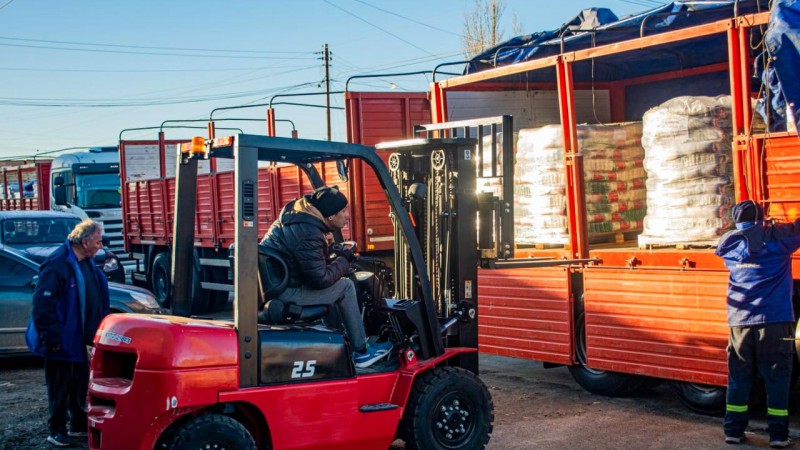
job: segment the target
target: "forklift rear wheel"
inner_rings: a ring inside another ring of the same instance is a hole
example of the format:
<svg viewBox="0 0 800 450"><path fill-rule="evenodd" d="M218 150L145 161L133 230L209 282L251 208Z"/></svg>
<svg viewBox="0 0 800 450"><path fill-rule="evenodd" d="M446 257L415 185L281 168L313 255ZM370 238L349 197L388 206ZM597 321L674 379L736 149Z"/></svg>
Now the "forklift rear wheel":
<svg viewBox="0 0 800 450"><path fill-rule="evenodd" d="M492 430L494 417L493 404L489 391L481 380L473 373L461 368L447 367L439 367L428 372L416 382L410 396L401 426L407 450L443 450L450 449L479 450L485 448Z"/></svg>
<svg viewBox="0 0 800 450"><path fill-rule="evenodd" d="M634 375L595 369L587 366L585 314L580 309L575 324L576 357L578 364L569 367L570 374L581 387L587 391L598 395L613 396L629 395L637 391L645 383L645 378Z"/></svg>
<svg viewBox="0 0 800 450"><path fill-rule="evenodd" d="M171 448L175 450L193 450L211 448L219 450L256 450L255 441L246 428L239 422L231 417L217 414L208 414L193 419L182 426L177 432Z"/></svg>
<svg viewBox="0 0 800 450"><path fill-rule="evenodd" d="M151 289L155 296L156 300L162 308L168 308L170 305L171 284L170 279L170 263L168 254L161 252L153 260L151 275Z"/></svg>

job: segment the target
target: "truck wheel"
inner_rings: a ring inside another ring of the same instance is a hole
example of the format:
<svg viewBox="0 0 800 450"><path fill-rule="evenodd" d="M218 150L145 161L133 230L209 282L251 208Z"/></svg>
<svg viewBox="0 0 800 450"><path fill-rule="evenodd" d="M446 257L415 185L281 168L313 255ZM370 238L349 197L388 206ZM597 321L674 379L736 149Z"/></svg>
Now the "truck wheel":
<svg viewBox="0 0 800 450"><path fill-rule="evenodd" d="M676 382L674 385L679 399L685 406L691 410L705 415L720 416L724 415L726 404L726 389L722 387L685 382Z"/></svg>
<svg viewBox="0 0 800 450"><path fill-rule="evenodd" d="M644 378L634 375L594 369L587 366L586 345L585 314L580 310L576 322L575 332L577 365L569 366L570 373L577 383L585 390L594 394L609 396L619 396L631 394L639 389L644 382Z"/></svg>
<svg viewBox="0 0 800 450"><path fill-rule="evenodd" d="M494 408L488 389L476 375L464 369L451 367L438 367L428 372L415 382L408 403L400 428L407 450L441 450L450 449L479 450L485 448L493 428Z"/></svg>
<svg viewBox="0 0 800 450"><path fill-rule="evenodd" d="M171 448L175 450L191 450L206 449L229 450L256 450L255 441L249 432L241 423L230 417L217 414L208 414L196 418L183 425L177 432Z"/></svg>
<svg viewBox="0 0 800 450"><path fill-rule="evenodd" d="M157 301L162 308L167 308L170 306L171 286L171 273L169 255L163 252L156 255L152 264L151 277L151 289Z"/></svg>

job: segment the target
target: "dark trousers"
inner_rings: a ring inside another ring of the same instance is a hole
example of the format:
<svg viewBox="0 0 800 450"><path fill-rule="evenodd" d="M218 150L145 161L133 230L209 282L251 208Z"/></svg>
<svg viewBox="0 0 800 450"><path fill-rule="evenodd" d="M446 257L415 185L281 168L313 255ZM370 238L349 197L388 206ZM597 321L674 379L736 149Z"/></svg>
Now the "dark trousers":
<svg viewBox="0 0 800 450"><path fill-rule="evenodd" d="M793 323L777 323L767 325L744 327L731 327L728 348L728 381L726 414L724 421L724 431L726 436L742 436L748 423L748 404L752 386L757 373L763 379L766 387L768 412L767 417L768 429L771 441L781 441L788 438L789 419L788 414L789 392L793 360L793 340L795 331Z"/></svg>
<svg viewBox="0 0 800 450"><path fill-rule="evenodd" d="M89 377L89 365L87 361L81 362L74 362L45 359L45 377L47 386L49 410L50 415L48 423L50 434L59 433L66 434L68 415L71 431L85 431L88 424L86 409Z"/></svg>

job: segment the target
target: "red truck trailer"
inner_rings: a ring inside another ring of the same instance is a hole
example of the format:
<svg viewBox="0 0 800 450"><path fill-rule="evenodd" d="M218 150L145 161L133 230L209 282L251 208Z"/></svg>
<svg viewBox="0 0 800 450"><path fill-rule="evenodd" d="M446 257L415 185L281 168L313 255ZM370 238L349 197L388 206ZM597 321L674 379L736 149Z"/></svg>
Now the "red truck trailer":
<svg viewBox="0 0 800 450"><path fill-rule="evenodd" d="M630 29L574 31L566 29L548 45L554 51L523 61L480 70L431 84L433 122L460 120L489 115L512 114L519 137L516 174L526 175L520 168L522 140L530 130L548 129L560 138L558 168L551 173L562 181L564 241L541 239L521 244L521 227L544 214L541 209L517 210L516 256L554 262L533 267L498 267L479 271L480 352L543 361L547 365L568 365L576 381L589 391L607 395L627 394L655 379L675 380L682 402L697 411L716 414L724 409L724 390L727 380L726 268L714 252L715 238L699 242L688 236L667 241L647 238L641 226L595 234L597 197L593 192L592 152L582 146L596 133L608 132L615 123L641 121L647 112L675 97L728 95L730 104L712 124L731 127L721 151L731 156L726 175L731 184L715 196L724 199L714 219L723 225L712 234L719 235L727 228L728 208L733 202L751 198L763 205L771 218L778 221L796 220L800 206L800 142L795 132L765 131L755 123L752 102L758 95L759 85L751 86L753 61L762 49L749 47L760 40L770 12L758 12L755 2L733 2L715 13L682 11L686 26L656 26L679 16L661 11L639 18L640 28ZM800 257L794 255L795 311L797 312L800 272ZM661 197L676 202L686 197L676 194ZM523 187L522 179L514 179L519 190ZM675 217L673 223L691 218Z"/></svg>
<svg viewBox="0 0 800 450"><path fill-rule="evenodd" d="M0 167L0 182L2 186L0 193L0 210L50 210L49 181L50 177L51 161L25 161Z"/></svg>
<svg viewBox="0 0 800 450"><path fill-rule="evenodd" d="M172 208L175 189L175 161L178 144L186 141L161 139L157 140L124 140L119 142L121 167L124 238L126 249L137 263L132 276L134 282L153 291L162 306L169 306L171 287L171 263L169 257L172 240L174 217ZM197 194L200 207L196 219L195 248L195 281L193 313L223 309L233 288L228 268L229 246L233 241L232 167L214 161L201 163ZM394 228L389 217L389 206L373 172L354 159L348 181L343 180L335 163L318 164L317 170L325 184L339 186L349 199L350 224L342 230L343 237L356 242L359 248L367 252L390 251L394 245ZM412 136L414 126L430 121L430 105L426 93L352 93L347 93L349 142L368 145ZM259 168L260 183L258 217L259 235L263 236L286 203L313 190L311 183L302 171L295 165L270 164ZM389 154L381 154L385 162Z"/></svg>

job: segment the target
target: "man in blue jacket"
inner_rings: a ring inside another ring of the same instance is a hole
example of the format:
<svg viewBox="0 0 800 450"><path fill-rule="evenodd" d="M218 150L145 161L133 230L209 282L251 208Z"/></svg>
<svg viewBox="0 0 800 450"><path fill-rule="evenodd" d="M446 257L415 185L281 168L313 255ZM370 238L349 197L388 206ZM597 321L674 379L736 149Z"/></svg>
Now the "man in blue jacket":
<svg viewBox="0 0 800 450"><path fill-rule="evenodd" d="M67 237L67 241L47 258L40 268L39 279L33 295L33 311L26 335L27 344L33 353L45 358L45 375L50 413L48 442L57 446L70 446L67 436L86 436L88 422L86 412L86 404L89 376L89 362L87 349L92 345L94 336L102 319L109 314L109 296L107 279L93 262L94 256L102 246L102 229L100 224L87 219L77 225ZM71 428L67 431L67 416Z"/></svg>
<svg viewBox="0 0 800 450"><path fill-rule="evenodd" d="M771 448L784 448L790 446L788 408L795 328L795 319L792 302L793 281L791 267L791 256L800 246L800 219L790 224L765 224L763 209L753 201L747 200L734 205L732 213L737 228L721 237L715 254L723 258L730 273L727 300L730 331L728 351L728 384L724 424L725 442L732 444L743 442L745 429L748 423L748 402L755 374L760 374L766 385L768 406L767 417Z"/></svg>

